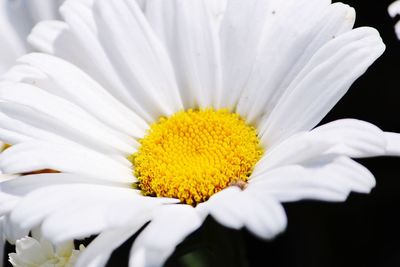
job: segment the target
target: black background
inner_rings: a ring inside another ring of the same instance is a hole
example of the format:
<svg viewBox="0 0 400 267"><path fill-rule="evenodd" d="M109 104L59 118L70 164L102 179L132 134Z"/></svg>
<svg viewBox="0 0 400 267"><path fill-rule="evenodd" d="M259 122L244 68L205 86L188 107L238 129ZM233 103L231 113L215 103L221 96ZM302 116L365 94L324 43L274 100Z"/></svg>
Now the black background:
<svg viewBox="0 0 400 267"><path fill-rule="evenodd" d="M258 239L245 231L239 233L244 240L245 248L245 257L251 267L265 266L272 267L390 267L400 266L400 191L400 158L387 157L359 160L376 176L377 185L370 195L352 194L345 203L328 203L313 201L307 201L285 204L289 223L285 232L272 241L268 242ZM346 3L354 7L357 13L356 27L363 26L371 26L378 29L387 47L383 56L353 85L348 93L328 115L322 123L342 118L355 118L368 121L387 131L400 132L400 55L400 43L394 33L394 25L398 18L394 19L390 18L387 12L387 7L391 1L379 0L347 0ZM127 243L114 253L108 266L125 266L130 244ZM228 262L233 262L237 259L230 260L222 257L222 262L215 266L233 266ZM177 266L176 262L169 262L168 266ZM192 236L201 236L202 229ZM212 237L218 239L218 235L214 232ZM235 266L241 265L237 261Z"/></svg>
<svg viewBox="0 0 400 267"><path fill-rule="evenodd" d="M376 176L377 185L370 195L352 194L345 203L329 203L305 201L285 205L288 217L288 226L287 231L272 242L264 242L246 233L247 253L251 266L288 267L387 267L396 267L400 265L400 158L392 158L385 157L359 161L365 166ZM355 8L357 14L356 27L363 26L370 26L376 28L380 33L386 45L386 50L384 54L351 88L347 94L326 117L322 123L342 118L355 118L368 121L387 131L400 132L400 42L396 38L393 27L399 18L391 19L387 12L387 7L392 1L376 0L350 0L344 2Z"/></svg>

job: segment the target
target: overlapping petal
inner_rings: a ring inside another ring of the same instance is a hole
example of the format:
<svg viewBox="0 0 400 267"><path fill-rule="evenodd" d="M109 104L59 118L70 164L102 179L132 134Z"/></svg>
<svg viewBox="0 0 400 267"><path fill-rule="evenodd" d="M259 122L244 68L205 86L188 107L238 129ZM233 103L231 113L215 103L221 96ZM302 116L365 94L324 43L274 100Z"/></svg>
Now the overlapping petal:
<svg viewBox="0 0 400 267"><path fill-rule="evenodd" d="M164 47L155 35L145 17L135 1L124 0L118 1L98 0L94 5L94 19L97 26L102 29L98 33L98 37L108 56L115 69L117 70L125 86L129 89L135 100L151 115L152 121L157 120L159 116L166 115L170 115L183 108L181 99L174 75L174 71L170 60Z"/></svg>
<svg viewBox="0 0 400 267"><path fill-rule="evenodd" d="M170 58L174 67L176 77L184 103L185 109L196 107L206 108L211 106L218 101L217 98L223 97L221 94L221 66L218 34L217 29L212 21L211 15L207 8L206 1L190 0L174 0L170 1L156 0L148 0L146 3L146 16L150 24L167 49Z"/></svg>
<svg viewBox="0 0 400 267"><path fill-rule="evenodd" d="M271 239L284 230L286 226L286 216L282 206L274 199L267 195L262 196L251 195L247 189L243 192L237 187L230 187L211 197L207 202L200 204L198 208L200 213L204 216L209 214L215 218L222 225L235 229L247 228L251 232L260 237L267 239Z"/></svg>
<svg viewBox="0 0 400 267"><path fill-rule="evenodd" d="M329 42L318 51L291 84L273 110L265 117L265 121L261 123L260 130L264 144L272 144L288 137L296 132L309 130L317 125L347 91L352 83L365 72L368 67L383 53L385 47L377 31L371 28L359 28L338 36L333 41Z"/></svg>
<svg viewBox="0 0 400 267"><path fill-rule="evenodd" d="M8 68L12 66L17 58L30 50L30 48L26 42L26 38L35 23L45 19L58 19L58 6L65 0L41 0L19 1L0 0L0 74L4 73Z"/></svg>
<svg viewBox="0 0 400 267"><path fill-rule="evenodd" d="M154 213L150 223L137 238L131 250L129 266L133 267L140 266L156 267L162 265L172 253L177 245L185 239L185 237L201 226L202 221L201 219L193 207L186 205L166 205L158 208Z"/></svg>
<svg viewBox="0 0 400 267"><path fill-rule="evenodd" d="M77 145L73 146L69 146L49 143L41 141L33 141L15 145L0 154L0 169L5 173L27 173L47 169L79 175L80 174L95 178L111 181L123 182L127 184L137 181L133 176L131 167L111 157Z"/></svg>
<svg viewBox="0 0 400 267"><path fill-rule="evenodd" d="M59 243L67 240L83 238L96 234L113 227L133 224L135 219L132 215L136 215L138 219L144 216L151 216L151 210L164 203L172 203L177 202L173 199L153 198L144 198L130 189L124 188L115 188L107 186L82 184L68 185L49 186L34 191L20 200L9 215L6 231L10 241L15 240L27 235L30 229L40 226L44 237L54 243ZM131 206L131 210L127 212L126 207ZM35 206L30 204L35 202ZM51 199L50 203L47 199Z"/></svg>
<svg viewBox="0 0 400 267"><path fill-rule="evenodd" d="M252 179L249 186L246 191L250 193L269 195L283 202L307 199L330 201L344 201L352 191L360 193L369 193L375 185L375 181L374 177L365 167L345 156L338 156L328 155L301 164L287 165L280 168L273 169L263 174Z"/></svg>

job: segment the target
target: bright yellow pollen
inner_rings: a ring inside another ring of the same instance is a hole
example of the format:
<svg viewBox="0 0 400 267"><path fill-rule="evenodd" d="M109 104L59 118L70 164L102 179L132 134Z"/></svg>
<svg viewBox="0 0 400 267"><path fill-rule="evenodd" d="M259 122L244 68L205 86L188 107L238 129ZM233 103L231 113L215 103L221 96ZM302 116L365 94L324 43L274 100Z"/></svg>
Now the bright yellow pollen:
<svg viewBox="0 0 400 267"><path fill-rule="evenodd" d="M178 112L169 118L162 118L151 126L147 136L141 140L141 146L137 152L129 157L134 166L135 174L139 181L139 187L145 195L178 198L184 203L195 205L208 199L215 193L232 184L244 184L248 179L255 164L263 153L254 127L247 125L241 117L226 110L203 109L205 110L191 110Z"/></svg>

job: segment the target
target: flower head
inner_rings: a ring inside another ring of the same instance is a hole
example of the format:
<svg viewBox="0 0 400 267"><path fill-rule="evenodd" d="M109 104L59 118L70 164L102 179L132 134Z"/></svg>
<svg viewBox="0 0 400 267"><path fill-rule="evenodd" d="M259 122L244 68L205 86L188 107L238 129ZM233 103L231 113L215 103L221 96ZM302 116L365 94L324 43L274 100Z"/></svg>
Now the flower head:
<svg viewBox="0 0 400 267"><path fill-rule="evenodd" d="M82 244L77 251L74 248L74 244L72 241L63 243L55 248L50 242L42 238L38 239L31 237L25 237L16 241L16 253L9 253L9 262L15 267L47 267L51 266L56 267L73 267L75 264L78 256L84 248Z"/></svg>
<svg viewBox="0 0 400 267"><path fill-rule="evenodd" d="M75 266L104 265L113 250L150 221L134 242L130 259L132 265L161 266L178 244L210 215L223 225L237 229L245 227L260 238L271 239L286 228L286 218L281 202L311 199L343 202L351 191L368 193L375 184L373 174L350 158L400 154L400 138L397 134L384 132L369 123L351 119L341 120L315 127L347 91L352 83L383 53L385 47L377 31L367 27L352 29L355 17L354 10L346 5L323 0L245 0L212 1L202 0L150 0L137 2L129 0L67 0L60 10L64 21L48 21L39 23L28 38L36 49L45 52L22 56L0 83L0 138L13 146L0 155L0 168L3 172L23 175L0 184L0 214L5 214L7 219L5 233L10 241L26 236L30 229L40 226L45 237L55 243L100 234L79 257ZM58 171L54 173L31 174L44 169Z"/></svg>

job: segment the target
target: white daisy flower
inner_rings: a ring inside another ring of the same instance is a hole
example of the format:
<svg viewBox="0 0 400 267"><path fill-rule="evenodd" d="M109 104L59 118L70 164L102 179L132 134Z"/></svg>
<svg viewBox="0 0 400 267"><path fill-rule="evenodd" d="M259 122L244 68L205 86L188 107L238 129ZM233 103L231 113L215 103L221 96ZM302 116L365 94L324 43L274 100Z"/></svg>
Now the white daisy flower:
<svg viewBox="0 0 400 267"><path fill-rule="evenodd" d="M16 59L31 50L31 48L26 41L26 38L33 27L39 21L47 19L55 19L59 18L58 9L63 0L0 0L0 74L5 72L10 67L14 64Z"/></svg>
<svg viewBox="0 0 400 267"><path fill-rule="evenodd" d="M393 18L398 15L400 14L400 0L398 0L389 5L388 10L389 15ZM400 39L400 22L397 22L395 26L395 31L398 39Z"/></svg>
<svg viewBox="0 0 400 267"><path fill-rule="evenodd" d="M9 262L15 267L73 267L80 253L84 250L84 246L80 244L79 250L76 250L73 241L67 241L55 247L47 240L40 236L34 236L32 237L24 237L16 241L16 253L9 253Z"/></svg>
<svg viewBox="0 0 400 267"><path fill-rule="evenodd" d="M45 169L59 172L24 175L0 184L0 214L6 215L5 232L11 242L26 236L30 229L41 226L44 237L55 243L100 234L80 256L75 266L104 266L113 250L151 221L136 239L130 253L130 266L161 266L182 240L199 227L207 216L211 214L220 224L236 229L245 228L261 238L271 239L286 228L286 218L281 202L311 199L330 201L344 201L351 191L368 193L375 184L373 174L350 158L400 154L400 139L397 134L384 132L369 123L352 119L340 120L316 127L321 120L348 90L350 86L386 49L377 31L368 27L353 29L355 11L349 6L324 0L234 0L209 2L204 0L149 0L138 3L128 0L67 0L60 10L64 21L39 22L28 39L35 48L47 53L26 55L5 75L0 87L0 138L13 145L0 155L0 168L4 173L25 174Z"/></svg>

